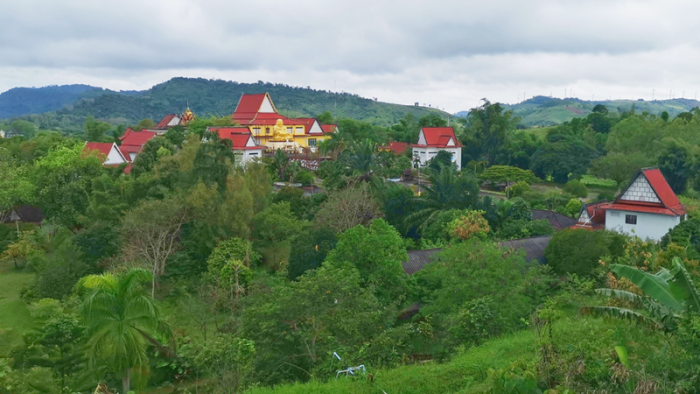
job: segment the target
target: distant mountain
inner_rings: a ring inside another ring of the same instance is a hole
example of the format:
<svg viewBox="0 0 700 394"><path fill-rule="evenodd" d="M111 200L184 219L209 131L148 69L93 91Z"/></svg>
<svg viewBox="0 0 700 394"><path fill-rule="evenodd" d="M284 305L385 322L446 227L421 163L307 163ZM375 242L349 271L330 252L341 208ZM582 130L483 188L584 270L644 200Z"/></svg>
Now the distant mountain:
<svg viewBox="0 0 700 394"><path fill-rule="evenodd" d="M448 115L436 109L379 102L348 93L333 93L326 91L260 82L251 84L196 78L174 78L142 92L117 92L90 87L78 93L72 93L73 100L66 99L53 107L45 110L46 114L36 115L39 111L16 109L10 116L20 115L37 123L43 128L76 131L82 129L82 123L87 115L116 124L124 123L135 124L141 119L150 118L157 121L168 113L181 113L188 105L197 116L215 115L222 116L232 114L243 93L269 93L278 110L288 116L315 116L328 110L338 117L347 117L386 126L396 123L407 113L413 113L417 118L432 113ZM23 105L27 108L37 108L33 98L28 96ZM5 95L17 89L0 94L0 99ZM59 90L64 87L51 87Z"/></svg>
<svg viewBox="0 0 700 394"><path fill-rule="evenodd" d="M543 96L537 96L523 102L512 105L503 105L508 109L512 109L516 115L521 118L521 124L526 127L549 126L563 123L577 117L586 117L598 103L607 107L610 112L618 112L629 111L634 107L635 111L640 113L646 111L652 114L659 115L665 111L672 117L696 107L700 107L700 101L689 99L677 99L646 101L641 99L637 100L616 100L588 101L575 98L562 99ZM468 115L468 111L462 111L455 114L463 117Z"/></svg>
<svg viewBox="0 0 700 394"><path fill-rule="evenodd" d="M65 85L61 86L50 86L38 88L14 88L0 94L0 118L6 118L28 114L37 113L41 113L58 110L68 104L75 102L86 92L93 90L101 91L101 89L86 85Z"/></svg>

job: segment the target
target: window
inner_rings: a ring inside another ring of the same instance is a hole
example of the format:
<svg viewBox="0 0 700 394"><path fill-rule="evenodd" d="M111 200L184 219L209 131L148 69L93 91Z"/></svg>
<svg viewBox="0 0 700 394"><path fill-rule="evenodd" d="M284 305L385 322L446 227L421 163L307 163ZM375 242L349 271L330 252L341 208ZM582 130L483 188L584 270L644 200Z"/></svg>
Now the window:
<svg viewBox="0 0 700 394"><path fill-rule="evenodd" d="M309 140L308 138L308 145L311 146L316 146L317 141L318 140L314 138L310 138Z"/></svg>
<svg viewBox="0 0 700 394"><path fill-rule="evenodd" d="M611 217L618 217L620 216L620 212L616 212L612 211L614 212L610 212Z"/></svg>
<svg viewBox="0 0 700 394"><path fill-rule="evenodd" d="M269 135L270 133L270 127L266 127L265 130L266 130L266 134Z"/></svg>
<svg viewBox="0 0 700 394"><path fill-rule="evenodd" d="M637 224L637 215L626 215L626 216L625 220L626 224L630 224L635 225Z"/></svg>
<svg viewBox="0 0 700 394"><path fill-rule="evenodd" d="M256 127L254 128L253 129L253 133L256 135L260 135L261 129L260 127Z"/></svg>
<svg viewBox="0 0 700 394"><path fill-rule="evenodd" d="M294 133L293 132L293 128L291 127L287 127L287 132L290 134Z"/></svg>
<svg viewBox="0 0 700 394"><path fill-rule="evenodd" d="M295 132L297 134L304 134L303 127L296 127Z"/></svg>

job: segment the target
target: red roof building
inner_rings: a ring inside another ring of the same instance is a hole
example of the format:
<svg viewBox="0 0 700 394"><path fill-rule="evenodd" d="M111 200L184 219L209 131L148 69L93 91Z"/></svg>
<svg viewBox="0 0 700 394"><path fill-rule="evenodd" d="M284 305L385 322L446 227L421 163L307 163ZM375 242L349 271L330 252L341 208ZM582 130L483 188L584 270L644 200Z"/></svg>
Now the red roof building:
<svg viewBox="0 0 700 394"><path fill-rule="evenodd" d="M337 130L337 125L322 125L314 118L289 118L279 113L273 103L269 94L244 94L240 99L235 111L232 115L232 120L239 125L247 127L259 145L263 145L275 150L281 144L287 146L291 145L297 147L310 147L314 149L318 142L326 138L327 134ZM279 137L275 138L275 129ZM282 134L285 138L279 138Z"/></svg>
<svg viewBox="0 0 700 394"><path fill-rule="evenodd" d="M634 176L632 181L619 195L614 202L604 202L585 206L580 215L577 224L572 228L602 228L618 231L645 239L659 240L672 228L686 218L686 209L680 202L661 172L658 168L646 168L641 170Z"/></svg>
<svg viewBox="0 0 700 394"><path fill-rule="evenodd" d="M258 145L247 127L211 127L206 130L217 134L220 139L226 139L232 141L232 150L236 155L238 163L244 165L256 158L261 158L265 147Z"/></svg>
<svg viewBox="0 0 700 394"><path fill-rule="evenodd" d="M379 149L386 151L391 151L398 155L402 154L407 149L409 144L404 142L400 142L392 141L393 142L389 142L386 146L384 146Z"/></svg>
<svg viewBox="0 0 700 394"><path fill-rule="evenodd" d="M419 159L421 166L425 166L432 159L437 155L439 151L448 151L452 156L452 160L455 164L457 169L461 169L461 150L462 146L457 139L455 135L452 127L422 127L419 133L418 142L412 146L413 152L413 156Z"/></svg>
<svg viewBox="0 0 700 394"><path fill-rule="evenodd" d="M84 152L97 151L102 155L104 155L104 160L103 165L110 166L119 165L128 161L127 159L119 148L115 143L87 142L84 148Z"/></svg>
<svg viewBox="0 0 700 394"><path fill-rule="evenodd" d="M146 143L157 135L157 133L152 131L135 131L130 128L119 138L121 141L119 148L125 157L129 162L133 162L138 154Z"/></svg>

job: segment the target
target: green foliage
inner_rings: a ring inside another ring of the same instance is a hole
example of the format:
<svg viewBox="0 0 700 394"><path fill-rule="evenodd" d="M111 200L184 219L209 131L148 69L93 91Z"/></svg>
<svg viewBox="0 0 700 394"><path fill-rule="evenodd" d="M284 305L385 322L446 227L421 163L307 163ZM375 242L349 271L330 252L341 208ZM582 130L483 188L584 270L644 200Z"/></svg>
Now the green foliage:
<svg viewBox="0 0 700 394"><path fill-rule="evenodd" d="M314 225L317 227L329 227L334 229L338 233L343 232L358 225L368 225L373 219L382 217L382 213L379 205L375 199L371 196L369 184L361 183L340 190L328 193L328 198L320 206L315 216Z"/></svg>
<svg viewBox="0 0 700 394"><path fill-rule="evenodd" d="M522 197L525 193L530 192L532 191L528 183L524 181L517 181L516 183L511 186L507 189L507 192L510 198L518 197Z"/></svg>
<svg viewBox="0 0 700 394"><path fill-rule="evenodd" d="M284 247L288 245L291 238L301 232L308 223L298 219L291 210L289 202L282 202L277 204L273 204L256 215L253 219L253 236L259 249L264 249L267 253L267 258L268 262L271 267L278 267L282 262L288 260L282 254Z"/></svg>
<svg viewBox="0 0 700 394"><path fill-rule="evenodd" d="M561 275L572 274L576 274L580 276L587 276L592 275L593 271L598 267L600 258L609 253L608 243L604 233L600 231L593 231L582 229L572 230L568 229L555 233L545 250L545 256L547 260L547 264L551 266L555 272Z"/></svg>
<svg viewBox="0 0 700 394"><path fill-rule="evenodd" d="M582 206L582 202L578 199L571 199L566 205L565 210L567 215L573 218L577 218L581 212Z"/></svg>
<svg viewBox="0 0 700 394"><path fill-rule="evenodd" d="M437 173L439 173L442 168L452 166L452 155L449 151L441 150L433 158L428 161L427 166L428 168Z"/></svg>
<svg viewBox="0 0 700 394"><path fill-rule="evenodd" d="M588 188L580 181L575 179L571 180L564 185L563 191L574 196L578 198L588 198Z"/></svg>
<svg viewBox="0 0 700 394"><path fill-rule="evenodd" d="M591 162L591 173L601 178L610 179L616 182L618 187L621 187L631 180L633 175L642 168L647 167L651 162L651 158L639 153L633 153L611 152L606 155Z"/></svg>
<svg viewBox="0 0 700 394"><path fill-rule="evenodd" d="M334 249L337 242L337 236L334 230L330 228L324 227L325 228L314 229L304 232L295 237L291 244L291 251L287 270L289 278L294 280L308 271L320 267L329 252Z"/></svg>
<svg viewBox="0 0 700 394"><path fill-rule="evenodd" d="M218 275L228 262L235 260L243 262L248 267L258 265L261 261L261 256L253 249L253 245L248 241L240 238L235 237L224 241L220 242L210 255L207 262L209 272L213 275Z"/></svg>
<svg viewBox="0 0 700 394"><path fill-rule="evenodd" d="M529 184L534 183L537 179L532 171L504 165L494 165L485 170L478 176L482 179L493 182L504 182L507 184L510 182L523 182L529 185Z"/></svg>
<svg viewBox="0 0 700 394"><path fill-rule="evenodd" d="M94 154L83 154L81 145L72 148L62 147L51 151L44 157L35 162L33 174L33 182L36 187L36 199L37 203L44 213L58 223L71 227L75 226L78 216L84 212L88 205L88 197L91 191L92 179L99 176L103 173L102 160Z"/></svg>
<svg viewBox="0 0 700 394"><path fill-rule="evenodd" d="M92 116L88 116L85 121L84 127L86 140L92 142L103 142L107 139L106 134L112 127L111 124L104 122L98 121L94 118Z"/></svg>
<svg viewBox="0 0 700 394"><path fill-rule="evenodd" d="M158 152L164 152L162 149L166 152L175 153L175 148L169 140L164 138L153 138L146 143L135 159L133 164L132 173L135 177L153 171L160 158L164 156L164 154Z"/></svg>
<svg viewBox="0 0 700 394"><path fill-rule="evenodd" d="M484 99L484 103L480 107L470 110L468 117L464 121L466 128L464 135L461 139L465 146L463 149L463 162L467 162L470 160L482 160L482 157L491 164L502 164L503 160L503 155L502 150L507 144L510 132L514 131L520 119L514 115L512 111L506 109L498 103L493 104Z"/></svg>
<svg viewBox="0 0 700 394"><path fill-rule="evenodd" d="M161 351L167 349L159 343L158 337L170 342L173 335L168 325L161 320L158 302L144 293L143 284L152 280L152 274L145 270L135 269L121 275L105 274L98 276L87 276L81 280L81 285L88 293L81 304L80 313L87 327L87 357L92 367L104 365L122 378L123 392L128 392L130 388L130 377L133 369L147 369L149 365L146 349L150 345L158 345Z"/></svg>
<svg viewBox="0 0 700 394"><path fill-rule="evenodd" d="M191 360L195 369L211 379L213 383L210 387L222 392L241 392L249 384L253 369L256 351L253 341L236 337L230 334L218 333L212 338L203 342L188 346L183 349L184 357Z"/></svg>
<svg viewBox="0 0 700 394"><path fill-rule="evenodd" d="M487 334L474 332L461 335L476 335L476 339L481 340L485 335L492 336L522 328L521 318L526 317L539 303L546 292L548 277L542 274L539 267L528 267L521 253L517 252L505 254L497 245L487 242L478 242L473 240L444 249L437 257L437 261L415 274L422 293L422 300L425 304L420 313L424 316L431 316L438 326L458 332L464 324L485 325L490 330ZM455 345L460 343L457 338L447 338ZM483 297L491 297L487 302ZM468 323L473 317L474 323ZM455 305L460 308L455 311Z"/></svg>
<svg viewBox="0 0 700 394"><path fill-rule="evenodd" d="M597 157L597 153L594 148L585 142L574 138L566 137L547 142L534 153L531 159L531 169L538 177L545 178L550 175L556 183L566 183L570 177L576 177L585 173L591 161Z"/></svg>

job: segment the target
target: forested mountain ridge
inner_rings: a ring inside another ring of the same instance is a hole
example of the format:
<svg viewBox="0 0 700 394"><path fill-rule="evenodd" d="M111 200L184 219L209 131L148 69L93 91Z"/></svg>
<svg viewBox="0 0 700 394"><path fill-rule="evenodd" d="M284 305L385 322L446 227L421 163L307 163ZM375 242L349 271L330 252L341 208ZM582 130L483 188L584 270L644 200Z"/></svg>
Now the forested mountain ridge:
<svg viewBox="0 0 700 394"><path fill-rule="evenodd" d="M37 123L41 129L52 129L59 128L65 131L81 130L85 117L90 116L115 124L126 123L136 123L142 119L149 118L157 120L170 113L181 113L188 105L198 116L217 115L221 116L232 114L242 93L270 93L275 106L283 113L290 116L313 116L328 111L340 118L351 118L385 126L397 123L405 114L412 113L418 118L432 113L446 114L436 109L379 102L348 93L336 93L308 88L294 87L282 84L265 83L261 81L252 84L199 78L174 78L142 92L117 92L88 87L71 100L56 101L54 107L43 112L49 112L38 116L36 111L23 113L21 117ZM17 116L21 107L19 102L17 108L10 116ZM9 91L0 95L0 100L5 95L13 91ZM35 108L26 103L25 108Z"/></svg>
<svg viewBox="0 0 700 394"><path fill-rule="evenodd" d="M86 85L65 85L61 86L49 86L38 88L28 88L22 87L14 88L0 94L0 118L6 118L28 114L49 112L59 109L80 99L84 93L92 90L101 91L101 89Z"/></svg>
<svg viewBox="0 0 700 394"><path fill-rule="evenodd" d="M637 112L646 112L656 115L666 112L672 117L700 106L700 101L689 99L678 98L666 100L656 100L652 101L623 99L617 100L600 100L590 101L573 98L562 99L543 96L536 96L520 103L503 105L504 107L513 111L515 115L521 118L521 126L527 127L548 126L558 125L575 118L583 118L589 115L594 107L599 104L606 106L610 111L627 112L633 108ZM456 116L466 116L469 111L460 111Z"/></svg>

